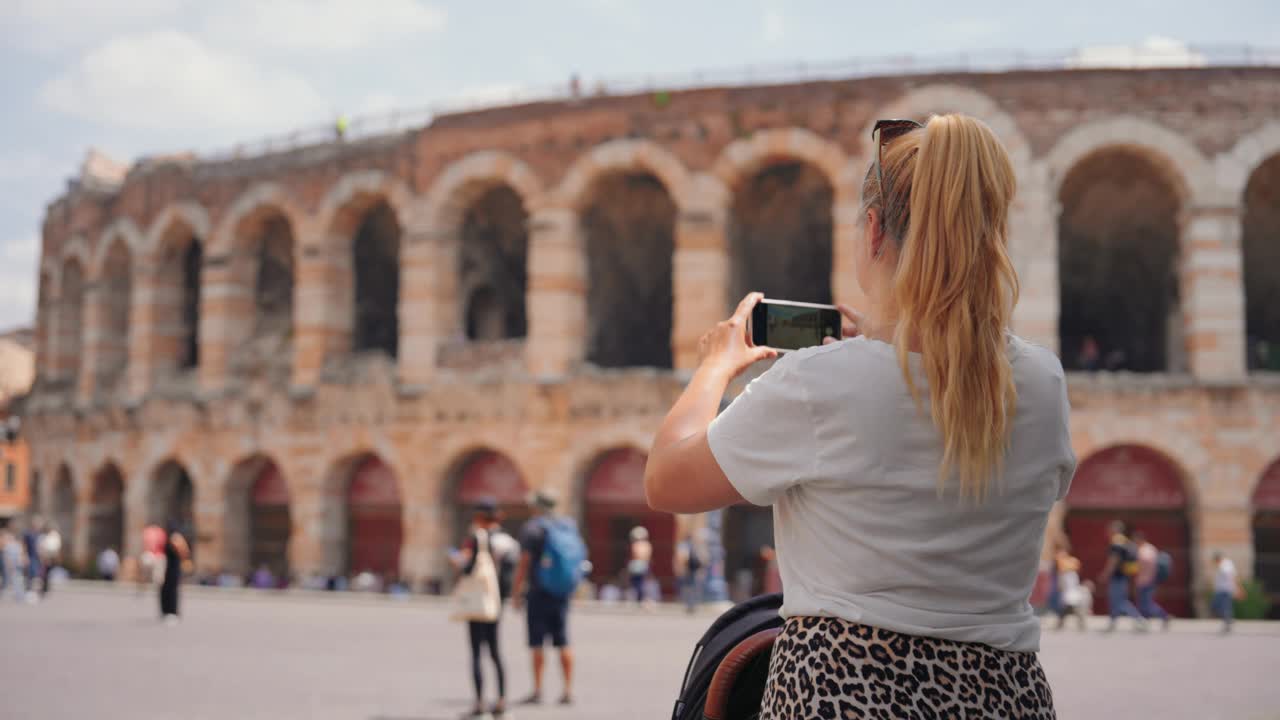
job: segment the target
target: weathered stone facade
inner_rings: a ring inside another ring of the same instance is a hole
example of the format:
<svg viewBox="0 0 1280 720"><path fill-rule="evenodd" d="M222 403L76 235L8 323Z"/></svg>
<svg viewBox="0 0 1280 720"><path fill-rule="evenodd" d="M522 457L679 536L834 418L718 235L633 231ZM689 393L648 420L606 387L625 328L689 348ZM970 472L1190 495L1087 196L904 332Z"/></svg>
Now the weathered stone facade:
<svg viewBox="0 0 1280 720"><path fill-rule="evenodd" d="M291 529L288 565L296 572L343 572L343 509L354 459L375 455L396 477L403 532L400 572L413 580L442 577L455 532L454 500L467 457L486 450L509 458L526 487L557 486L581 511L593 462L611 448L644 448L695 361L697 337L730 308L731 291L752 280L737 253L769 251L743 224L758 216L734 201L765 171L787 164L808 168L804 186L825 184L818 216L796 220L831 248L829 296L857 305L852 248L873 120L958 110L984 119L1006 143L1020 179L1010 238L1023 289L1014 330L1049 347L1059 347L1059 221L1068 177L1085 161L1114 152L1135 154L1170 194L1177 315L1170 314L1167 373L1072 375L1073 427L1079 456L1120 444L1146 445L1166 456L1187 489L1192 578L1201 575L1210 548L1227 550L1244 569L1252 568L1251 497L1266 468L1280 455L1280 383L1247 371L1241 227L1247 186L1261 165L1280 151L1280 69L1035 72L885 78L687 92L553 102L441 117L422 130L365 141L336 142L275 155L224 161L156 160L138 164L117 188L76 188L50 205L44 226L37 333L39 377L27 410L34 465L46 483L70 482L77 516L72 547L85 560L95 479L110 464L122 477L125 549L137 552L159 466L174 459L191 478L199 567L244 569L246 466L269 458L286 481ZM670 308L670 368L594 367L591 348L627 341L600 335L637 326L601 309L628 305ZM524 306L509 292L476 293L502 270L476 264L461 246L488 232L524 262ZM292 276L291 308L282 322L261 329L262 287L263 267ZM357 264L374 241L399 269L391 289L370 296ZM513 205L484 198L498 187L518 196L523 222L478 218L475 208ZM641 253L606 264L610 237L621 247L669 242L669 258ZM368 343L353 325L366 315L394 330L391 344ZM666 220L616 213L617 203L631 197ZM655 297L666 286L631 283L629 276L669 273L669 298ZM382 213L378 239L364 240L373 213ZM38 494L53 514L56 490Z"/></svg>

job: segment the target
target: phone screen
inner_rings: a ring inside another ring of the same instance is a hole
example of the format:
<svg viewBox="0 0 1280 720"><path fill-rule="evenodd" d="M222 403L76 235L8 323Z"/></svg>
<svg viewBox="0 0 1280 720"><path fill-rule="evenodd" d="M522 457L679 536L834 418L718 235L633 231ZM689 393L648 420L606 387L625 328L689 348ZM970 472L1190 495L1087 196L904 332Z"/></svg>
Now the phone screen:
<svg viewBox="0 0 1280 720"><path fill-rule="evenodd" d="M765 299L753 309L752 324L752 338L755 345L764 345L782 350L794 350L821 344L824 337L830 336L839 339L841 335L841 317L838 310L832 306L776 302Z"/></svg>

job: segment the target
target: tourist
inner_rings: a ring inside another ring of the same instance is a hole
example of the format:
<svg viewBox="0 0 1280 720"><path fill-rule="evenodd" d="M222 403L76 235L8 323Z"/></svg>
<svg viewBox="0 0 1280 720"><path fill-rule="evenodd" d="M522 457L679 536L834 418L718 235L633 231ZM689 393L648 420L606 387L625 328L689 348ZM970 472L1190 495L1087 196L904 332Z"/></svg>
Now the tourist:
<svg viewBox="0 0 1280 720"><path fill-rule="evenodd" d="M160 582L164 574L164 547L166 543L166 534L163 528L153 523L145 527L142 532L142 550L139 556L137 580L139 594L149 587L154 587Z"/></svg>
<svg viewBox="0 0 1280 720"><path fill-rule="evenodd" d="M260 564L256 571L252 574L250 583L253 588L260 589L272 589L276 588L277 582L274 575L266 564Z"/></svg>
<svg viewBox="0 0 1280 720"><path fill-rule="evenodd" d="M9 592L15 601L22 602L25 596L25 584L23 575L24 552L22 543L12 532L5 530L0 532L0 555L3 559L4 577L4 589Z"/></svg>
<svg viewBox="0 0 1280 720"><path fill-rule="evenodd" d="M1234 602L1238 599L1243 599L1244 592L1232 560L1219 551L1213 554L1213 571L1214 577L1211 610L1215 617L1221 618L1223 622L1221 633L1226 634L1232 630L1234 619Z"/></svg>
<svg viewBox="0 0 1280 720"><path fill-rule="evenodd" d="M506 716L506 692L505 671L499 646L499 626L502 605L511 591L511 569L517 564L520 553L519 543L500 527L501 515L495 500L483 497L476 504L467 539L455 559L461 573L468 576L477 571L477 560L486 553L492 563L498 613L493 621L468 619L468 630L475 701L469 717L481 717L485 716L482 665L482 653L486 647L495 668L497 697L489 711L494 718L501 718Z"/></svg>
<svg viewBox="0 0 1280 720"><path fill-rule="evenodd" d="M96 563L99 576L104 580L110 582L114 581L118 572L120 564L120 557L116 550L112 547L108 546L99 553Z"/></svg>
<svg viewBox="0 0 1280 720"><path fill-rule="evenodd" d="M50 526L40 537L38 543L38 549L42 571L41 592L42 597L47 595L51 588L51 573L60 564L62 548L62 538L56 527Z"/></svg>
<svg viewBox="0 0 1280 720"><path fill-rule="evenodd" d="M646 495L656 510L695 514L748 502L773 507L774 533L785 593L782 615L787 619L774 647L761 720L855 714L900 715L889 706L945 708L954 715L989 716L991 707L1018 707L1020 717L1052 717L1052 694L1037 658L1041 625L1029 603L1050 509L1066 494L1074 468L1065 377L1056 355L1009 332L1017 280L1008 249L1008 215L1016 183L1010 158L990 128L964 115L941 115L922 125L900 120L876 122L870 153L876 162L864 177L859 229L847 248L867 303L864 315L843 306L845 338L783 355L717 416L718 406L731 381L757 361L778 357L777 350L753 345L744 328L762 294L748 293L732 315L700 338L700 363L656 434L645 472ZM867 677L892 667L898 678L939 677L960 655L985 671L966 674L962 681L895 684L893 699L855 683L810 681L822 677Z"/></svg>
<svg viewBox="0 0 1280 720"><path fill-rule="evenodd" d="M1157 547L1146 539L1145 535L1140 529L1133 532L1133 541L1136 547L1137 569L1134 579L1137 607L1140 613L1148 620L1160 618L1163 630L1169 630L1170 616L1155 600L1155 594L1158 584L1166 579L1168 570L1167 554L1164 558L1166 562L1162 563L1162 556Z"/></svg>
<svg viewBox="0 0 1280 720"><path fill-rule="evenodd" d="M1130 599L1131 581L1137 572L1137 553L1134 545L1128 536L1129 531L1126 522L1116 520L1108 528L1110 544L1106 563L1099 577L1099 582L1106 585L1109 610L1109 623L1105 631L1110 632L1115 631L1119 616L1126 616L1134 619L1136 630L1143 631L1147 629L1147 621Z"/></svg>
<svg viewBox="0 0 1280 720"><path fill-rule="evenodd" d="M32 518L22 536L22 540L26 563L26 585L28 602L34 602L38 599L37 594L37 581L43 577L43 570L40 558L39 541L45 527L43 519L37 515Z"/></svg>
<svg viewBox="0 0 1280 720"><path fill-rule="evenodd" d="M630 558L627 565L629 584L634 594L636 602L641 605L645 604L645 584L649 576L653 549L647 529L641 526L636 526L630 532L630 544L629 548Z"/></svg>
<svg viewBox="0 0 1280 720"><path fill-rule="evenodd" d="M190 556L190 549L186 540L174 524L170 524L166 533L166 538L163 548L163 579L161 583L159 593L161 619L168 625L178 624L179 618L179 592L184 566Z"/></svg>
<svg viewBox="0 0 1280 720"><path fill-rule="evenodd" d="M692 534L686 534L682 540L678 543L673 565L679 580L681 598L685 604L688 613L693 613L701 600L702 570L705 564Z"/></svg>
<svg viewBox="0 0 1280 720"><path fill-rule="evenodd" d="M521 533L522 554L513 584L512 601L513 607L519 608L522 602L527 603L526 619L533 669L533 691L522 704L540 704L543 696L544 645L549 642L558 650L563 679L562 705L572 704L573 654L569 643L568 616L571 597L581 580L585 557L585 549L575 523L571 519L555 514L558 496L551 490L538 490L531 499L532 518Z"/></svg>
<svg viewBox="0 0 1280 720"><path fill-rule="evenodd" d="M1059 595L1057 609L1058 621L1055 629L1061 630L1064 626L1068 615L1073 615L1077 618L1080 630L1086 630L1086 620L1092 614L1093 586L1091 582L1081 583L1079 575L1080 561L1063 550L1055 562L1056 571L1056 583Z"/></svg>

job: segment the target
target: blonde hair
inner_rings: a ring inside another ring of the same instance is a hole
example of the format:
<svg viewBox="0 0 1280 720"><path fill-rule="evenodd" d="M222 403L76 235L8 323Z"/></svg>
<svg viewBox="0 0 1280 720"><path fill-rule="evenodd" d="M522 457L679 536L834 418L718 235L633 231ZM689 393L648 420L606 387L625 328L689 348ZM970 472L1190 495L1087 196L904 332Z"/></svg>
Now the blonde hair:
<svg viewBox="0 0 1280 720"><path fill-rule="evenodd" d="M929 393L931 417L943 440L944 451L939 471L939 492L953 472L958 476L961 497L985 498L991 478L999 476L1008 444L1017 397L1005 336L1019 289L1018 278L1007 251L1008 211L1017 186L1012 164L1003 146L987 126L972 117L954 114L933 116L924 127L897 138L883 148L882 170L890 204L886 205L874 171L868 173L863 186L863 207L880 209L882 230L898 245L899 257L893 280L889 311L897 323L893 339L904 378L920 412L923 404L908 363L909 343L918 342Z"/></svg>

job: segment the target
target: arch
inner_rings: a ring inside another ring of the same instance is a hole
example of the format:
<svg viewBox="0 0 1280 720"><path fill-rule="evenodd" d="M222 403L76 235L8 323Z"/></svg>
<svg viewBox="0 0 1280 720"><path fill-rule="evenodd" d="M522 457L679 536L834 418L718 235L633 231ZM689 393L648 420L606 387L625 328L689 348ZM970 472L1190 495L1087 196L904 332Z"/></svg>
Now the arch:
<svg viewBox="0 0 1280 720"><path fill-rule="evenodd" d="M1217 156L1214 161L1217 170L1216 176L1225 194L1230 198L1242 198L1252 177L1262 164L1280 153L1280 121L1270 120L1259 128L1239 138L1231 149Z"/></svg>
<svg viewBox="0 0 1280 720"><path fill-rule="evenodd" d="M1065 501L1067 512L1064 525L1074 553L1082 562L1081 577L1095 577L1103 568L1111 540L1109 525L1116 520L1123 520L1132 527L1145 533L1149 541L1172 555L1173 565L1169 578L1157 591L1158 602L1173 614L1188 616L1194 612L1191 586L1194 555L1189 514L1194 495L1186 471L1167 454L1151 446L1119 444L1099 449L1080 462Z"/></svg>
<svg viewBox="0 0 1280 720"><path fill-rule="evenodd" d="M123 243L124 250L131 261L140 251L144 244L143 236L133 221L125 216L114 220L101 233L93 251L88 268L90 282L99 282L102 278L105 264L109 253L116 247L117 243Z"/></svg>
<svg viewBox="0 0 1280 720"><path fill-rule="evenodd" d="M49 500L49 524L63 536L64 542L68 542L75 537L76 502L77 496L76 482L71 465L65 462L58 466L55 476L51 496Z"/></svg>
<svg viewBox="0 0 1280 720"><path fill-rule="evenodd" d="M108 461L93 474L88 496L88 559L93 563L103 550L112 549L119 554L124 555L125 501L125 481L123 473L115 462Z"/></svg>
<svg viewBox="0 0 1280 720"><path fill-rule="evenodd" d="M1261 582L1273 601L1268 618L1280 620L1280 458L1276 458L1261 474L1251 497L1252 511L1252 533L1254 553L1253 577Z"/></svg>
<svg viewBox="0 0 1280 720"><path fill-rule="evenodd" d="M721 151L712 168L712 172L729 192L733 192L742 183L767 166L782 161L797 161L810 164L821 171L835 192L850 187L847 155L840 146L804 128L779 128L755 131L748 137L732 141Z"/></svg>
<svg viewBox="0 0 1280 720"><path fill-rule="evenodd" d="M599 180L607 176L620 173L647 173L657 178L680 210L688 209L694 201L693 179L681 161L668 151L650 140L636 139L616 139L597 145L573 163L554 192L559 202L580 211L592 200L591 192Z"/></svg>
<svg viewBox="0 0 1280 720"><path fill-rule="evenodd" d="M194 554L196 547L197 530L195 512L195 486L193 478L187 467L177 457L171 457L156 464L148 476L145 498L145 524L165 527L172 524L189 539Z"/></svg>
<svg viewBox="0 0 1280 720"><path fill-rule="evenodd" d="M582 523L593 568L592 579L597 585L622 580L625 587L636 579L622 576L632 574L628 566L630 558L630 532L637 527L646 528L653 551L649 573L659 584L662 595L671 596L676 590L673 566L676 538L676 524L674 515L651 511L644 494L643 480L647 453L635 446L619 446L604 451L595 456L581 481L583 506Z"/></svg>
<svg viewBox="0 0 1280 720"><path fill-rule="evenodd" d="M510 456L501 451L487 447L477 447L465 453L453 464L446 481L447 496L442 499L444 505L455 507L452 528L446 536L452 540L460 537L466 525L472 509L480 499L491 499L496 502L504 517L503 526L512 535L518 537L521 528L530 516L528 505L530 488L523 473Z"/></svg>
<svg viewBox="0 0 1280 720"><path fill-rule="evenodd" d="M1164 177L1176 190L1183 204L1209 204L1215 199L1214 176L1207 160L1188 139L1174 131L1148 120L1132 116L1115 116L1093 121L1074 127L1060 138L1043 159L1048 173L1050 196L1058 197L1062 184L1073 167L1090 155L1109 148L1130 148L1142 154L1164 173Z"/></svg>
<svg viewBox="0 0 1280 720"><path fill-rule="evenodd" d="M129 241L122 234L104 234L104 240L99 249L103 251L97 261L95 303L97 307L97 326L90 329L94 348L93 359L95 366L93 370L97 377L96 387L104 391L111 391L128 366L135 277L134 260L138 243Z"/></svg>
<svg viewBox="0 0 1280 720"><path fill-rule="evenodd" d="M57 299L55 357L54 365L60 377L73 383L78 379L82 364L84 347L84 314L87 279L85 273L84 252L72 252L66 254L61 266Z"/></svg>
<svg viewBox="0 0 1280 720"><path fill-rule="evenodd" d="M175 234L181 235L185 227L185 237L209 238L211 225L207 210L201 205L190 200L167 205L159 212L148 227L142 246L142 253L153 258L161 252L166 243L171 242Z"/></svg>
<svg viewBox="0 0 1280 720"><path fill-rule="evenodd" d="M242 459L234 464L225 483L226 505L224 516L224 552L223 567L227 572L245 576L265 566L273 579L279 581L289 578L289 542L293 528L289 486L277 462L269 455L258 453Z"/></svg>
<svg viewBox="0 0 1280 720"><path fill-rule="evenodd" d="M306 215L283 187L274 182L258 182L239 194L218 222L213 234L209 251L213 257L220 257L243 250L253 239L253 226L272 214L281 214L295 231L303 227Z"/></svg>
<svg viewBox="0 0 1280 720"><path fill-rule="evenodd" d="M1180 215L1187 201L1151 152L1131 145L1106 145L1081 158L1058 184L1060 212L1056 220L1059 293L1058 337L1065 368L1072 370L1129 370L1137 372L1184 372L1189 364L1182 305Z"/></svg>
<svg viewBox="0 0 1280 720"><path fill-rule="evenodd" d="M543 197L544 189L540 179L527 164L518 158L502 151L484 150L470 153L447 166L434 180L425 197L426 214L435 230L455 231L461 226L466 210L486 192L498 186L508 186L518 195L527 211L531 214Z"/></svg>
<svg viewBox="0 0 1280 720"><path fill-rule="evenodd" d="M1030 144L1014 117L1007 112L991 97L971 87L945 83L914 87L876 112L874 118L909 118L924 121L929 115L955 112L970 115L986 123L1005 146L1019 174L1025 173L1032 156ZM865 165L870 162L870 142L874 123L873 119L857 137L867 150L863 154L865 158L856 169L859 174L865 171Z"/></svg>
<svg viewBox="0 0 1280 720"><path fill-rule="evenodd" d="M678 206L662 179L648 172L617 171L595 176L579 216L586 262L586 361L602 368L641 367L672 368L674 356L670 335L674 320L673 261Z"/></svg>
<svg viewBox="0 0 1280 720"><path fill-rule="evenodd" d="M1280 147L1274 154L1260 162L1249 176L1242 195L1241 234L1242 270L1245 303L1246 365L1251 370L1280 372L1280 274L1276 270L1280 265Z"/></svg>
<svg viewBox="0 0 1280 720"><path fill-rule="evenodd" d="M359 224L365 213L379 202L384 202L391 208L399 225L403 229L416 227L414 212L415 204L413 195L401 181L378 170L362 170L346 174L331 188L322 201L319 208L319 226L331 242L350 242L354 237Z"/></svg>
<svg viewBox="0 0 1280 720"><path fill-rule="evenodd" d="M83 236L72 236L71 240L62 250L59 257L59 295L61 291L61 269L66 267L69 262L73 261L79 265L86 278L89 269L92 265L92 256L88 242Z"/></svg>
<svg viewBox="0 0 1280 720"><path fill-rule="evenodd" d="M403 513L403 476L378 454L371 451L359 451L344 456L332 465L326 477L320 527L325 571L338 577L369 571L384 577L398 576L404 530Z"/></svg>
<svg viewBox="0 0 1280 720"><path fill-rule="evenodd" d="M457 267L462 329L470 341L523 339L527 333L526 299L528 283L528 210L519 193L508 185L491 186L465 208L458 232L460 243Z"/></svg>

